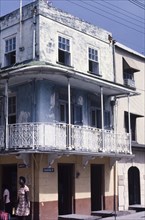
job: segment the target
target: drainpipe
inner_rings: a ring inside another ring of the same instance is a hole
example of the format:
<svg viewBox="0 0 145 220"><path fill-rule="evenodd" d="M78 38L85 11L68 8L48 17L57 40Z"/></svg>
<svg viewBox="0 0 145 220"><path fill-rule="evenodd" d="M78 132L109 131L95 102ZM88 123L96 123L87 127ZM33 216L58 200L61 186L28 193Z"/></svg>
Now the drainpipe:
<svg viewBox="0 0 145 220"><path fill-rule="evenodd" d="M117 194L117 190L116 192L117 186L117 163L115 160L114 169L114 210L115 216L114 217L115 219L113 220L116 220L117 206L117 199L116 201Z"/></svg>
<svg viewBox="0 0 145 220"><path fill-rule="evenodd" d="M33 60L35 60L36 56L36 16L37 10L36 5L33 10L33 26L34 24L33 29Z"/></svg>
<svg viewBox="0 0 145 220"><path fill-rule="evenodd" d="M113 53L113 66L114 78L114 82L116 82L116 69L115 56L115 45L116 41L114 40L112 41Z"/></svg>
<svg viewBox="0 0 145 220"><path fill-rule="evenodd" d="M8 147L8 80L6 80L5 87L5 112L4 110L5 114L5 136L4 134L5 138L4 140L5 142L5 148L7 151Z"/></svg>
<svg viewBox="0 0 145 220"><path fill-rule="evenodd" d="M115 140L115 150L117 153L117 140L118 140L117 136L118 132L117 121L118 111L118 107L117 102L118 104L118 99L116 99L115 104L115 108L114 112L115 110L114 115L115 119L114 120L114 126Z"/></svg>
<svg viewBox="0 0 145 220"><path fill-rule="evenodd" d="M101 119L102 125L101 123L102 127L102 136L103 146L103 150L104 152L105 142L104 137L105 139L104 132L104 111L103 98L103 89L104 88L100 87L101 93Z"/></svg>
<svg viewBox="0 0 145 220"><path fill-rule="evenodd" d="M70 80L68 77L68 148L71 149L71 99L70 84Z"/></svg>
<svg viewBox="0 0 145 220"><path fill-rule="evenodd" d="M22 46L22 0L20 0L20 47L19 47L21 50Z"/></svg>
<svg viewBox="0 0 145 220"><path fill-rule="evenodd" d="M131 134L131 126L130 113L130 105L129 94L128 96L128 127L130 136L129 139L130 139L129 144L130 150L129 148L130 152L131 153L132 153L131 142L132 139Z"/></svg>

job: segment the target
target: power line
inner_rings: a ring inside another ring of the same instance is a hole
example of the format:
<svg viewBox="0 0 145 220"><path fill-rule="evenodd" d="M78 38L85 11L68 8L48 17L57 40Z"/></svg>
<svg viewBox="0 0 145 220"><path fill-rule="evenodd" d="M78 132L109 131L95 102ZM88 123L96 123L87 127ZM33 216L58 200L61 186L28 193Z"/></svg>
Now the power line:
<svg viewBox="0 0 145 220"><path fill-rule="evenodd" d="M135 5L139 7L140 8L145 10L145 5L140 2L136 0L130 0L128 1Z"/></svg>
<svg viewBox="0 0 145 220"><path fill-rule="evenodd" d="M134 23L134 22L129 21L124 18L123 18L119 16L115 16L117 15L111 13L108 15L112 14L111 15L116 17L127 22L132 24L138 27L142 27L141 28L143 27L139 25ZM96 4L101 5L106 8L106 7L102 4L99 2L100 3L96 2ZM107 12L105 10L99 9L97 6L97 9L102 11ZM114 11L116 10L114 10L109 7L107 7L107 9L109 9ZM131 17L126 15L126 17L128 17L134 20L136 19L131 18ZM137 20L138 22L143 24L145 23ZM125 15L122 13L121 13L121 14ZM85 4L87 4L86 2ZM83 1L82 0L82 2L83 2ZM96 7L95 6L95 8L96 8ZM118 11L117 12L118 14Z"/></svg>
<svg viewBox="0 0 145 220"><path fill-rule="evenodd" d="M142 20L143 18L135 14L135 15L131 12L121 8L121 7L116 6L110 3L110 1L108 2L107 0L103 0L104 2L110 5L115 8L118 8L120 13L120 10L126 12L124 13L131 14L129 15L136 17L132 19L134 19L139 21L137 18L137 17ZM107 7L108 7L108 6L107 5ZM122 14L123 14L123 13L122 12ZM125 16L126 16L126 15L125 14Z"/></svg>
<svg viewBox="0 0 145 220"><path fill-rule="evenodd" d="M88 7L83 6L77 3L72 1L73 0L64 0L68 2L68 1L73 4L85 9L88 11L92 12L98 15L108 19L112 21L122 25L135 31L139 33L144 34L144 32L140 31L135 28L129 26L125 24L123 24L123 23L108 17L105 15L99 14L101 13L95 13L97 12L93 10L88 8ZM90 4L84 3L88 5Z"/></svg>

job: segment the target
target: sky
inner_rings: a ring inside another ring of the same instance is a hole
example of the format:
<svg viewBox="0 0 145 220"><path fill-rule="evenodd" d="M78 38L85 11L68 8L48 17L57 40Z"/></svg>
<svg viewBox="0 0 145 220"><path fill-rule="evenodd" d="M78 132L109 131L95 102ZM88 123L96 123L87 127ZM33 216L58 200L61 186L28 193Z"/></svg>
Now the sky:
<svg viewBox="0 0 145 220"><path fill-rule="evenodd" d="M145 55L145 0L43 0L46 1L54 7L55 7L71 14L80 18L81 19L106 30L112 33L113 39L122 44L144 55ZM18 8L19 8L20 0L0 0L0 16L7 14ZM34 1L32 0L21 0L24 5Z"/></svg>

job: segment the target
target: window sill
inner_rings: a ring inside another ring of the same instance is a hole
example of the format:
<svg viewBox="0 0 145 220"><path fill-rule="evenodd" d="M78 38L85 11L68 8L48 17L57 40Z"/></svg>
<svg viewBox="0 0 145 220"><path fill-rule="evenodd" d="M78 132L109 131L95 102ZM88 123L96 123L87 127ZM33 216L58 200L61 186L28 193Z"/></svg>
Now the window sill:
<svg viewBox="0 0 145 220"><path fill-rule="evenodd" d="M63 63L56 61L56 63L62 66L73 68L75 68L73 66L69 65L67 65Z"/></svg>
<svg viewBox="0 0 145 220"><path fill-rule="evenodd" d="M103 75L92 72L88 71L86 72L92 75L98 76L99 77L103 77L101 76Z"/></svg>

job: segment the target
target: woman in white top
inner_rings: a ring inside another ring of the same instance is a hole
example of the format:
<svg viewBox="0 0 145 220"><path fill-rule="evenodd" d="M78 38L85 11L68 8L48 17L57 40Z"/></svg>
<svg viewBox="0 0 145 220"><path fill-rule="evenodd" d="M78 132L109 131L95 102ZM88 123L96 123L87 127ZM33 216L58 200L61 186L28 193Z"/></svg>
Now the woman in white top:
<svg viewBox="0 0 145 220"><path fill-rule="evenodd" d="M11 213L11 205L10 196L10 192L7 186L5 184L3 194L3 199L5 212L9 213L10 215Z"/></svg>

